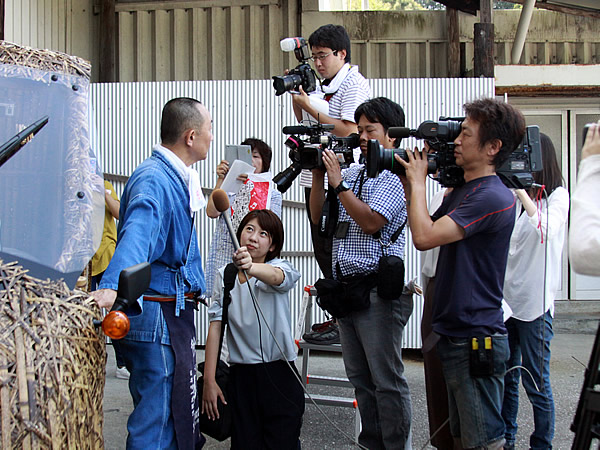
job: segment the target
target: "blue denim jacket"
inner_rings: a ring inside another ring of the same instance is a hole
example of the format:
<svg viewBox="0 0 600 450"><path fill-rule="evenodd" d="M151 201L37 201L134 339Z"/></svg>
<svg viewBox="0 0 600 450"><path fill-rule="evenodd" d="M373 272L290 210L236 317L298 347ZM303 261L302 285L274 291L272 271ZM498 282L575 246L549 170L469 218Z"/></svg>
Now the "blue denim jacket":
<svg viewBox="0 0 600 450"><path fill-rule="evenodd" d="M117 246L113 257L102 278L99 288L107 288L117 290L119 275L122 269L146 261L151 263L151 282L147 294L177 295L178 309L185 309L184 292L205 291L205 279L189 206L189 194L186 184L176 170L158 152L153 152L152 156L146 160L134 171L125 187L121 201ZM143 301L141 297L138 301L139 307L127 312L131 322L130 332L124 339L149 342L153 341L159 326L166 329L159 302ZM162 343L170 343L169 334L165 332Z"/></svg>

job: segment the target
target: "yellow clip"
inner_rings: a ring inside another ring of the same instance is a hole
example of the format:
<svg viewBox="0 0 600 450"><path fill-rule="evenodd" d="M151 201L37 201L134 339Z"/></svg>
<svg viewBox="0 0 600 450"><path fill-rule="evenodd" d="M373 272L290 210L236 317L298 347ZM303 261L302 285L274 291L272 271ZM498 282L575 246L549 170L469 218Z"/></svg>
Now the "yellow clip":
<svg viewBox="0 0 600 450"><path fill-rule="evenodd" d="M491 350L492 348L492 339L489 335L488 337L485 337L485 349L487 350Z"/></svg>
<svg viewBox="0 0 600 450"><path fill-rule="evenodd" d="M478 339L474 337L473 339L472 337L472 349L474 350L478 350Z"/></svg>

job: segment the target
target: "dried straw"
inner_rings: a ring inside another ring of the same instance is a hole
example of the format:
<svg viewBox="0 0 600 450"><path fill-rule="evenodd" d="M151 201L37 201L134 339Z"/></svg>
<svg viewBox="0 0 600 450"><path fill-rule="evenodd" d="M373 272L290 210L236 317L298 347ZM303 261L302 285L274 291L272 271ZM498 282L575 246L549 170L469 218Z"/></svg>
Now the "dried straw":
<svg viewBox="0 0 600 450"><path fill-rule="evenodd" d="M87 61L78 57L54 51L37 49L12 43L5 41L0 41L0 63L28 67L50 72L58 72L66 74L81 76L89 80L91 76L91 64Z"/></svg>
<svg viewBox="0 0 600 450"><path fill-rule="evenodd" d="M15 263L4 264L0 259L0 448L73 448L90 449L103 448L103 412L102 407L106 357L105 346L100 332L91 320L100 318L100 310L88 294L82 291L70 291L63 282L44 281L28 276L23 268Z"/></svg>

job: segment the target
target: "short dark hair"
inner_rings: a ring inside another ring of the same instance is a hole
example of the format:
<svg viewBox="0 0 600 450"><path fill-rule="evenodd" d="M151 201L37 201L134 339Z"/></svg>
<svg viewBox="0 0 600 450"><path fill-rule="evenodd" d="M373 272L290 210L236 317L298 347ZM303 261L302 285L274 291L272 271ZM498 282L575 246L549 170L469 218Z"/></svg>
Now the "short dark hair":
<svg viewBox="0 0 600 450"><path fill-rule="evenodd" d="M251 149L256 151L260 154L262 161L262 172L267 172L269 171L272 158L272 151L269 145L263 141L259 139L255 138L247 138L240 144L245 145L250 145Z"/></svg>
<svg viewBox="0 0 600 450"><path fill-rule="evenodd" d="M502 141L502 146L499 152L495 156L491 163L498 169L508 158L511 153L516 149L521 142L525 133L526 123L523 114L513 106L503 101L489 98L482 98L464 105L464 109L467 116L479 124L479 137L480 147L496 139Z"/></svg>
<svg viewBox="0 0 600 450"><path fill-rule="evenodd" d="M390 127L403 127L405 124L405 115L401 106L389 99L384 97L378 97L366 101L359 105L355 112L354 116L355 124L359 122L360 118L364 115L369 122L376 123L380 123L383 127L386 135ZM395 147L399 147L401 139L397 138L394 144Z"/></svg>
<svg viewBox="0 0 600 450"><path fill-rule="evenodd" d="M274 249L269 251L265 257L265 261L280 257L280 254L283 246L284 238L284 229L281 221L277 215L268 209L250 211L241 221L236 232L238 242L240 241L242 232L247 223L253 219L257 219L258 223L262 229L268 232L272 240L272 245Z"/></svg>
<svg viewBox="0 0 600 450"><path fill-rule="evenodd" d="M161 122L161 142L164 144L172 144L176 143L183 133L190 129L198 129L202 126L205 119L204 115L197 106L202 104L197 100L185 97L175 98L167 102L163 108Z"/></svg>
<svg viewBox="0 0 600 450"><path fill-rule="evenodd" d="M540 141L542 153L542 171L533 173L534 182L540 185L544 185L547 193L549 196L556 188L564 185L564 181L557 158L555 148L551 139L545 133L540 133ZM533 193L537 194L540 188L539 188Z"/></svg>
<svg viewBox="0 0 600 450"><path fill-rule="evenodd" d="M311 48L316 46L319 47L331 48L333 51L346 50L345 62L350 63L351 61L351 48L350 39L348 34L344 27L340 25L328 24L320 27L311 34L309 38L309 44Z"/></svg>

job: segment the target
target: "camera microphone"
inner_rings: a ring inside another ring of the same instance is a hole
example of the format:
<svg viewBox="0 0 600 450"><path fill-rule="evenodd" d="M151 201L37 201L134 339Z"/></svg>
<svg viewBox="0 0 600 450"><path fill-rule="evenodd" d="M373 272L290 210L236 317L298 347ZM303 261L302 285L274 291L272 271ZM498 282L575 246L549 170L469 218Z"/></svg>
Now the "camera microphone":
<svg viewBox="0 0 600 450"><path fill-rule="evenodd" d="M213 202L217 210L222 213L223 216L235 249L235 250L239 250L240 246L231 222L230 209L229 199L225 191L221 189L215 189L212 194Z"/></svg>
<svg viewBox="0 0 600 450"><path fill-rule="evenodd" d="M294 135L292 134L297 134L304 135L308 133L309 129L308 127L299 125L300 126L287 126L283 127L282 132L285 134Z"/></svg>
<svg viewBox="0 0 600 450"><path fill-rule="evenodd" d="M388 136L391 138L406 138L411 136L411 129L407 127L390 127L388 130Z"/></svg>

